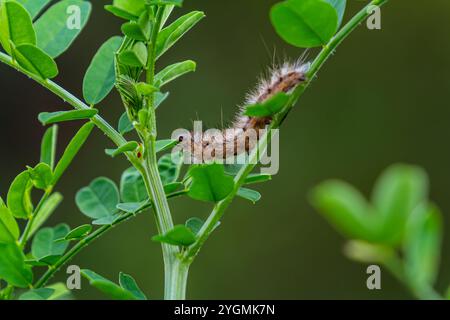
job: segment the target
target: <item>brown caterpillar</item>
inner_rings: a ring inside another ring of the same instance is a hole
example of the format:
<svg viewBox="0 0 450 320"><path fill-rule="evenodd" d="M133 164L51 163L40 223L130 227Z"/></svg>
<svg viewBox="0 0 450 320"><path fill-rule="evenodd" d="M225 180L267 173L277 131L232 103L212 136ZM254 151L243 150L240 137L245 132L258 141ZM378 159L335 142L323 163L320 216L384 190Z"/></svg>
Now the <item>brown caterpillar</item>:
<svg viewBox="0 0 450 320"><path fill-rule="evenodd" d="M208 162L216 160L224 160L232 156L237 156L245 152L248 153L254 148L265 129L272 122L272 117L251 117L244 114L246 106L266 101L278 93L282 92L290 94L300 83L306 81L306 73L310 67L310 63L304 63L303 59L300 59L293 63L285 63L279 67L274 68L269 72L270 76L266 78L262 78L256 88L248 94L244 103L234 120L232 127L224 130L211 129L204 132L195 130L174 136L181 142L177 145L177 149L189 154L193 163L199 163Z"/></svg>

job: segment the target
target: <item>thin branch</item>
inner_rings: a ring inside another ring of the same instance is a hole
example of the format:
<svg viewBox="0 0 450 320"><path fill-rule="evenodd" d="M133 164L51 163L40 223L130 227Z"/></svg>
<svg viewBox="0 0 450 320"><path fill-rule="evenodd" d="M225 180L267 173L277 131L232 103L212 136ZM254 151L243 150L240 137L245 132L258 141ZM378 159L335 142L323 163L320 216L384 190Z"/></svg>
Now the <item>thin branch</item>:
<svg viewBox="0 0 450 320"><path fill-rule="evenodd" d="M235 186L231 193L224 199L216 204L212 212L198 234L197 241L186 250L182 258L186 263L190 263L198 253L205 242L213 231L216 224L223 216L226 210L233 200L239 189L244 183L247 176L252 172L255 167L260 154L266 147L271 130L279 128L288 114L308 87L323 65L330 57L334 51L350 33L356 29L358 25L366 19L370 14L370 8L374 6L381 6L388 2L388 0L373 0L353 17L327 44L322 50L313 62L307 74L307 81L296 89L291 96L290 100L284 110L276 117L260 140L257 147L251 153L247 164L243 166L235 178Z"/></svg>

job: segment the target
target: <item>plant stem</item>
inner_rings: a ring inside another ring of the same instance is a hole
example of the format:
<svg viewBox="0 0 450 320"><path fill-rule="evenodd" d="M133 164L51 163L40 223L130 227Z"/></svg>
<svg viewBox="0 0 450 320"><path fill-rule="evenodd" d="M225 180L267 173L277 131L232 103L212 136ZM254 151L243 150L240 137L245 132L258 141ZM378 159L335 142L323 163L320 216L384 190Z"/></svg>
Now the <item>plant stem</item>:
<svg viewBox="0 0 450 320"><path fill-rule="evenodd" d="M169 206L159 172L155 145L157 133L156 120L154 105L154 94L150 94L147 101L148 122L145 129L141 134L142 140L144 147L144 158L143 169L140 170L143 177L148 194L153 204L158 232L164 234L171 230L174 226ZM163 7L158 6L148 47L148 60L146 68L146 82L151 85L154 85L156 62L156 46L157 38L161 28L162 19L164 11ZM179 252L179 247L163 243L161 244L163 254L165 278L164 283L165 291L164 295L167 299L171 294L173 265L176 263L176 257Z"/></svg>
<svg viewBox="0 0 450 320"><path fill-rule="evenodd" d="M249 160L241 169L235 178L235 186L231 193L224 199L216 204L212 212L201 229L198 234L197 241L186 250L182 257L182 261L190 264L194 259L205 242L213 231L215 226L223 216L225 211L231 203L240 187L244 184L246 177L252 172L256 165L254 159L259 160L259 154L267 148L268 139L272 129L278 129L288 114L308 87L326 61L328 60L334 51L351 32L355 30L357 26L369 16L369 8L372 6L381 6L389 0L373 0L353 17L323 48L312 64L307 74L307 81L296 89L292 94L288 103L284 109L277 115L261 138L256 148L251 152ZM179 286L180 289L186 286ZM177 295L182 297L182 294Z"/></svg>
<svg viewBox="0 0 450 320"><path fill-rule="evenodd" d="M187 263L177 258L172 265L172 276L170 284L170 288L167 289L168 295L164 298L167 300L182 300L186 299L186 291L188 275L190 263Z"/></svg>
<svg viewBox="0 0 450 320"><path fill-rule="evenodd" d="M33 224L35 217L47 200L50 195L52 191L53 190L46 190L35 209L34 209L32 214L28 220L23 233L19 241L19 247L23 250L30 236L30 234Z"/></svg>

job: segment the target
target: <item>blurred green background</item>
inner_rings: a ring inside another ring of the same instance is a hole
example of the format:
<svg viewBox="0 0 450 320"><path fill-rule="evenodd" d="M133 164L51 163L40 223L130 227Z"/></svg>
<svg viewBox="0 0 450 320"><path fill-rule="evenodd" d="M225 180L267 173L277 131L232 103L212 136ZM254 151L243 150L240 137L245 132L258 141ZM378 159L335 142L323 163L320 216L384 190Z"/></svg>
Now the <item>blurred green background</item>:
<svg viewBox="0 0 450 320"><path fill-rule="evenodd" d="M441 271L437 287L442 292L450 282L450 149L447 144L450 133L450 76L450 1L393 0L382 11L382 30L370 31L363 25L347 39L321 72L294 111L290 114L281 131L281 166L279 174L269 183L256 187L264 196L255 206L238 198L225 215L221 226L209 240L192 266L188 286L188 298L193 299L351 299L412 298L386 271L382 275L382 291L369 291L366 287L366 266L349 261L342 254L343 239L309 205L307 195L313 186L326 178L340 178L349 181L368 194L376 177L389 164L399 162L418 164L426 169L431 179L431 197L444 212L446 230ZM208 126L217 127L231 118L248 90L254 86L257 78L272 62L274 53L276 61L296 58L303 52L286 44L274 33L268 18L269 9L277 1L261 0L186 0L183 9L175 11L174 17L194 9L205 11L207 17L160 61L160 67L185 59L194 59L198 64L198 71L170 84L171 97L158 111L159 136L166 139L175 128L190 128L193 120L202 119ZM0 194L5 197L10 182L24 167L38 162L40 140L44 130L36 118L39 112L60 110L69 107L33 82L2 64L0 68L1 116ZM116 280L120 270L133 275L150 298L162 298L162 259L159 245L149 240L156 232L152 214L146 213L115 229L83 251L71 262ZM104 149L112 145L97 129L57 188L65 195L65 201L48 224L67 222L73 227L90 221L75 208L74 197L76 191L98 176L107 176L119 182L121 172L129 166L124 159L112 159L104 155ZM61 71L56 81L81 97L81 86L84 73L98 47L111 36L119 33L120 21L102 9L109 1L93 0L94 10L87 27L71 49L57 60ZM206 217L211 207L183 197L171 202L176 222L181 223L189 216ZM103 116L115 124L123 110L117 94L113 92L99 107ZM60 152L80 124L71 122L60 127ZM82 290L75 292L77 299L105 298L84 281ZM346 19L366 2L349 0ZM65 280L65 272L61 271L55 280ZM313 49L308 56L315 57Z"/></svg>

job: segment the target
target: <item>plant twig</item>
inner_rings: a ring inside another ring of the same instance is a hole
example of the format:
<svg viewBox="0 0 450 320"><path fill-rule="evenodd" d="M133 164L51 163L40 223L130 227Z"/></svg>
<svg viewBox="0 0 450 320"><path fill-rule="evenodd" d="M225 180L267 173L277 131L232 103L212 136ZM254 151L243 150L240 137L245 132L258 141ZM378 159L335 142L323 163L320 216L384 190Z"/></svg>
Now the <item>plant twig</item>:
<svg viewBox="0 0 450 320"><path fill-rule="evenodd" d="M381 6L388 2L388 0L374 0L356 14L328 43L322 50L313 62L307 74L307 81L296 89L293 93L287 105L276 117L260 140L257 147L251 153L248 163L243 166L235 178L235 186L232 192L224 199L216 204L212 212L198 234L197 241L184 252L182 259L185 263L191 263L205 242L213 231L216 224L223 216L225 211L231 203L237 192L244 183L247 176L252 172L256 165L254 160L258 160L260 154L265 150L271 130L279 128L282 123L288 114L308 87L326 61L329 59L334 51L350 33L356 29L358 25L368 17L372 6Z"/></svg>

